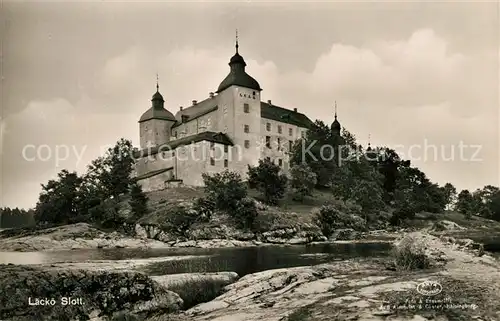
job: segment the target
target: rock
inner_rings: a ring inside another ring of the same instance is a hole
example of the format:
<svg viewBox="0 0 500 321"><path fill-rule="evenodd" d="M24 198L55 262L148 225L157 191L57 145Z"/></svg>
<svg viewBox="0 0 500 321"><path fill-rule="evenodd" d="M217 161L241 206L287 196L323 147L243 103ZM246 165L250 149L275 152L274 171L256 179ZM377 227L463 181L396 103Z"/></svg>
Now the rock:
<svg viewBox="0 0 500 321"><path fill-rule="evenodd" d="M433 231L438 231L436 232L443 231L461 230L465 230L465 228L461 226L454 222L446 220L442 220L435 223L434 224L431 229Z"/></svg>
<svg viewBox="0 0 500 321"><path fill-rule="evenodd" d="M173 274L158 276L151 276L151 280L152 279L167 289L180 286L184 284L192 284L196 287L196 283L211 282L225 283L225 285L231 284L239 278L238 274L235 272L217 272L215 273L189 273Z"/></svg>
<svg viewBox="0 0 500 321"><path fill-rule="evenodd" d="M67 269L68 270L24 267L26 266L5 265L0 268L0 281L2 288L0 295L0 317L11 320L64 320L68 315L95 318L96 314L109 317L118 312L124 310L134 313L143 314L172 312L180 309L182 301L176 293L167 290L144 274L133 272L116 272ZM35 298L53 298L57 304L53 306L37 306L28 304L28 297ZM64 297L77 299L80 303L73 305L62 305Z"/></svg>

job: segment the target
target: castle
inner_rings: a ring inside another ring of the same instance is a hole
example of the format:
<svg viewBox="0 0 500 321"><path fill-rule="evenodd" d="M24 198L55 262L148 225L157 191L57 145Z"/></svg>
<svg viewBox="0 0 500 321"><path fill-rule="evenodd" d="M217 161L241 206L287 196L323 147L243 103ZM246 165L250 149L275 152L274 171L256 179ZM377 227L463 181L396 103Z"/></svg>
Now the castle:
<svg viewBox="0 0 500 321"><path fill-rule="evenodd" d="M152 105L139 119L140 137L140 150L136 151L135 176L145 192L159 190L182 184L196 186L203 186L202 173L213 173L229 170L238 172L245 180L249 165L253 166L258 165L259 159L268 158L281 167L284 173L288 173L290 167L288 152L296 140L305 137L306 132L314 122L295 108L291 110L273 105L271 101L261 102L262 89L257 81L245 72L246 63L238 51L238 40L236 40L236 52L229 62L230 72L221 83L215 93L210 93L208 98L202 101L192 101L192 106L180 109L175 116L163 106L165 102L157 83L157 89L152 98ZM333 131L340 133L340 125L335 116L335 120L331 127Z"/></svg>

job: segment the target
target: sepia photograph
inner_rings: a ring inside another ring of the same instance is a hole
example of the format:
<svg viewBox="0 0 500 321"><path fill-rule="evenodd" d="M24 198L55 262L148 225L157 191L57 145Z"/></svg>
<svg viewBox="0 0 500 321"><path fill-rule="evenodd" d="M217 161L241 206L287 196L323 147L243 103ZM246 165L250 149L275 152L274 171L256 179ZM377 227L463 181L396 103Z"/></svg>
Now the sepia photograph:
<svg viewBox="0 0 500 321"><path fill-rule="evenodd" d="M305 1L214 1L0 0L0 321L500 321L500 1L490 1Z"/></svg>

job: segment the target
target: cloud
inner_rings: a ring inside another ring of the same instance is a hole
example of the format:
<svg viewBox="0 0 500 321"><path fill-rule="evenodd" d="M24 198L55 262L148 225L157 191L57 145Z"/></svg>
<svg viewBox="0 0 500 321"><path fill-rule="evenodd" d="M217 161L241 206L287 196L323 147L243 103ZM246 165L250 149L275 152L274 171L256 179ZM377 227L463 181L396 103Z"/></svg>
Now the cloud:
<svg viewBox="0 0 500 321"><path fill-rule="evenodd" d="M467 162L421 161L415 163L441 184L449 180L460 188L472 188L487 184L498 184L498 67L498 52L463 53L451 51L447 41L430 29L421 29L414 32L405 39L366 43L363 47L336 42L325 52L318 57L312 71L278 69L279 61L255 61L250 52L241 51L247 62L247 72L258 80L263 89L262 98L284 107L297 108L311 118L332 122L334 101L338 101L340 121L365 144L369 133L373 136L373 144L422 144L425 140L434 144L448 146L463 141L469 144L482 144L483 161L477 163ZM113 143L120 137L132 138L137 144L138 129L137 120L150 105L150 97L155 92L156 72L160 77L160 90L166 100L166 108L175 113L181 105L188 106L192 100L202 100L214 91L229 71L229 58L234 52L227 48L194 49L189 47L180 47L168 52L133 46L121 54L107 60L95 74L94 85L82 93L80 101L74 104L59 98L41 101L32 101L23 112L5 121L9 131L3 148L10 153L6 162L8 176L15 180L16 176L28 175L30 181L44 182L51 165L19 163L20 147L29 144L68 144L78 147L89 146L83 162L87 162L97 155L98 146ZM21 189L3 185L8 204L14 204L16 195ZM84 169L74 158L63 164L70 169ZM36 195L25 196L34 200Z"/></svg>

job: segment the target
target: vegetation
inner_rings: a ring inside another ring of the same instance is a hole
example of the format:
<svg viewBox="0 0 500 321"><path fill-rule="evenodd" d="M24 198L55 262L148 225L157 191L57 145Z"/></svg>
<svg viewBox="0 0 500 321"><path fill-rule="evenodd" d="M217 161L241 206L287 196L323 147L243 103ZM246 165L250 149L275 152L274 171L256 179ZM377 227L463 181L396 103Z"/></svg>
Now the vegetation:
<svg viewBox="0 0 500 321"><path fill-rule="evenodd" d="M424 244L417 242L412 236L407 236L401 240L401 241L394 249L392 253L394 260L395 265L397 270L406 270L425 269L430 267L430 261L428 257L425 252Z"/></svg>
<svg viewBox="0 0 500 321"><path fill-rule="evenodd" d="M248 166L248 183L250 187L255 188L260 191L263 195L266 203L274 205L278 204L278 201L283 198L286 188L288 179L286 175L281 172L281 168L269 159L259 160L259 163L257 167Z"/></svg>
<svg viewBox="0 0 500 321"><path fill-rule="evenodd" d="M12 209L8 207L3 207L5 208L0 208L0 228L14 228L31 226L35 224L34 217L34 213L33 209L27 210L16 208Z"/></svg>
<svg viewBox="0 0 500 321"><path fill-rule="evenodd" d="M87 172L81 176L74 172L63 170L59 173L57 180L51 180L46 184L42 186L42 191L35 209L35 219L38 224L63 224L81 222L91 222L108 227L116 227L122 225L127 218L119 213L120 202L124 196L130 197L130 204L135 220L144 215L147 211L146 204L147 200L140 187L131 176L134 161L132 155L132 142L121 138L113 148L108 149L107 153L93 161L88 167Z"/></svg>
<svg viewBox="0 0 500 321"><path fill-rule="evenodd" d="M307 164L299 164L291 167L290 173L291 175L290 187L291 187L294 193L294 197L296 200L303 201L306 196L311 196L317 183L317 176L311 169Z"/></svg>
<svg viewBox="0 0 500 321"><path fill-rule="evenodd" d="M387 147L363 148L357 144L355 136L345 129L339 135L321 121L316 121L305 139L296 141L290 153L290 179L283 173L280 167L268 159L260 160L258 166L248 166L248 182L244 182L238 173L227 171L210 175L203 174L204 192L188 204L175 204L171 201L163 206L163 211L169 213L167 217L159 219L159 224L180 235L185 235L194 223L210 221L215 215L222 214L231 218L239 227L262 231L262 225L272 226L271 221L279 221L266 214L275 211L292 212L297 221L308 221L299 216L305 215L322 230L326 236L332 235L336 229L349 228L360 230L373 227L384 227L388 224L400 225L415 219L418 213L430 213L438 220L446 209L453 209L463 214L467 219L477 216L500 221L500 188L488 185L471 193L467 190L458 192L450 182L440 186L430 181L423 172L399 156L397 152ZM28 225L34 221L40 225L86 222L112 228L122 226L124 222L133 223L150 216L152 209L148 207L148 199L137 182L131 176L134 160L132 156L133 148L130 141L121 139L102 156L93 161L83 175L63 170L52 180L43 185L39 200L34 211L4 209L0 222L2 227ZM264 211L255 199L260 199L268 205ZM126 212L123 208L125 203L129 207Z"/></svg>

